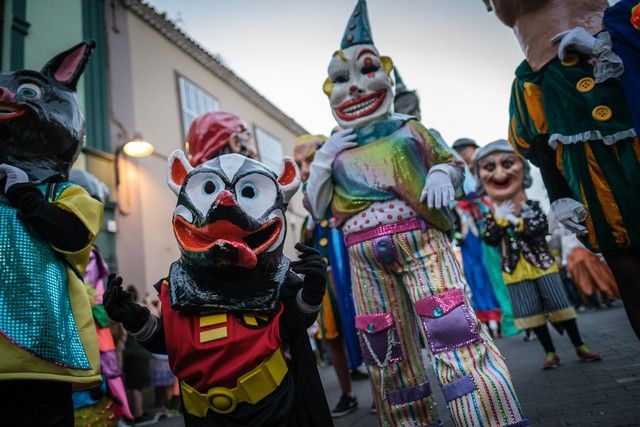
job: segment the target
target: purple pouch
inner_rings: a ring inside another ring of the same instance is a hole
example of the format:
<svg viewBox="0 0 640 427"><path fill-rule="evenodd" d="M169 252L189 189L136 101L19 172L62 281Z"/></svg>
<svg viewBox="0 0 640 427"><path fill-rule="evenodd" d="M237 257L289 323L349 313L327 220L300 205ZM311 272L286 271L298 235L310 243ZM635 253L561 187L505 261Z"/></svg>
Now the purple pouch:
<svg viewBox="0 0 640 427"><path fill-rule="evenodd" d="M394 324L394 320L390 313L377 313L373 314L356 316L355 325L358 332L363 359L366 364L382 367L386 366L390 363L398 362L402 360L402 352L395 328Z"/></svg>
<svg viewBox="0 0 640 427"><path fill-rule="evenodd" d="M120 376L121 374L118 363L117 357L115 351L109 351L105 352L100 352L100 359L102 372L107 378L111 378Z"/></svg>
<svg viewBox="0 0 640 427"><path fill-rule="evenodd" d="M432 353L448 351L479 341L480 339L474 320L471 316L465 303L463 290L455 289L425 298L415 303L417 314L421 317Z"/></svg>

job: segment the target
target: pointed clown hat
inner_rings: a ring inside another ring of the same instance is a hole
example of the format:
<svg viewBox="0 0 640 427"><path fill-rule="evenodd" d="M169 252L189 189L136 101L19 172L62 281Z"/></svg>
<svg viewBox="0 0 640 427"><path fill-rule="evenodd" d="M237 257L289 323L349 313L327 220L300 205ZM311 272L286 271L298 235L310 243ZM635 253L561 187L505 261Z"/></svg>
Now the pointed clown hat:
<svg viewBox="0 0 640 427"><path fill-rule="evenodd" d="M414 91L409 91L406 86L402 79L397 67L398 66L394 66L393 73L394 71L394 75L395 85L396 89L395 90L396 96L409 92L413 92Z"/></svg>
<svg viewBox="0 0 640 427"><path fill-rule="evenodd" d="M341 42L341 49L345 49L351 46L365 44L374 45L369 22L366 0L358 0L358 1L350 17Z"/></svg>

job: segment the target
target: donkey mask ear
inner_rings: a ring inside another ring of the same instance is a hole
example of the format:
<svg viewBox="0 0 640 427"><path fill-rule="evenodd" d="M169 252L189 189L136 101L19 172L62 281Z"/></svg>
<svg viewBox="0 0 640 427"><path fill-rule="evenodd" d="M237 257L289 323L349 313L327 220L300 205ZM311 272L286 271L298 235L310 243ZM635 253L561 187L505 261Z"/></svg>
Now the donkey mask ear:
<svg viewBox="0 0 640 427"><path fill-rule="evenodd" d="M76 92L77 83L87 64L90 55L92 51L96 46L95 41L91 40L79 44L57 55L53 58L42 68L41 73L55 83L71 91Z"/></svg>
<svg viewBox="0 0 640 427"><path fill-rule="evenodd" d="M175 150L169 157L167 161L167 183L171 190L178 196L182 186L189 172L193 169L181 150Z"/></svg>

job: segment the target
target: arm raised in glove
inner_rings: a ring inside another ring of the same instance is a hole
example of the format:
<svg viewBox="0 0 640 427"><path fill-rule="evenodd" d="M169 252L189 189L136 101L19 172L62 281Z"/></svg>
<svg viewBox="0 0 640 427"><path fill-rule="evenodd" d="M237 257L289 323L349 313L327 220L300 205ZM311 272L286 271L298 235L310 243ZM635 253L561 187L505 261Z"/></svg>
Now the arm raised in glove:
<svg viewBox="0 0 640 427"><path fill-rule="evenodd" d="M291 268L295 273L304 275L303 285L297 295L296 299L298 307L301 311L307 314L316 314L320 309L326 288L326 266L322 255L315 249L298 243L295 247L301 253L298 261L294 261L290 263Z"/></svg>
<svg viewBox="0 0 640 427"><path fill-rule="evenodd" d="M583 27L575 27L573 29L556 34L550 41L550 43L559 43L558 54L559 60L564 60L568 51L574 51L589 55L593 54L596 41L596 38L592 35Z"/></svg>
<svg viewBox="0 0 640 427"><path fill-rule="evenodd" d="M356 140L356 135L352 129L348 129L335 132L323 145L316 153L313 161L310 167L310 174L307 184L307 195L313 217L318 220L323 217L331 201L333 194L333 185L331 174L333 162L336 156L341 152L347 149L357 146Z"/></svg>
<svg viewBox="0 0 640 427"><path fill-rule="evenodd" d="M21 217L39 236L56 248L64 251L75 252L87 246L89 242L89 232L81 220L72 213L49 203L35 184L29 182L27 174L19 168L6 164L0 164L0 179L5 178L4 193L9 202L20 211Z"/></svg>
<svg viewBox="0 0 640 427"><path fill-rule="evenodd" d="M110 318L117 322L121 322L127 331L134 333L138 332L146 323L150 314L149 309L135 302L130 294L123 289L122 284L123 278L112 273L108 276L107 288L103 296L103 304Z"/></svg>
<svg viewBox="0 0 640 427"><path fill-rule="evenodd" d="M510 222L511 224L516 225L518 224L518 218L514 215L515 210L515 206L511 200L506 200L499 204L494 204L494 214L496 218L504 219Z"/></svg>
<svg viewBox="0 0 640 427"><path fill-rule="evenodd" d="M114 321L121 322L126 330L132 334L141 345L151 352L158 354L162 354L166 353L162 321L151 314L148 308L137 303L133 299L133 297L122 288L123 278L112 273L108 276L107 288L103 296L103 304L110 318Z"/></svg>
<svg viewBox="0 0 640 427"><path fill-rule="evenodd" d="M588 233L587 228L582 223L586 220L587 212L584 205L570 198L562 198L553 202L550 206L548 217L552 218L551 223L551 228L556 229L555 222L559 222L568 230L578 235L583 235Z"/></svg>
<svg viewBox="0 0 640 427"><path fill-rule="evenodd" d="M463 177L459 170L454 166L447 164L438 164L433 166L429 169L421 195L420 202L427 202L427 207L437 209L447 207L451 201L455 200L456 188L461 185Z"/></svg>

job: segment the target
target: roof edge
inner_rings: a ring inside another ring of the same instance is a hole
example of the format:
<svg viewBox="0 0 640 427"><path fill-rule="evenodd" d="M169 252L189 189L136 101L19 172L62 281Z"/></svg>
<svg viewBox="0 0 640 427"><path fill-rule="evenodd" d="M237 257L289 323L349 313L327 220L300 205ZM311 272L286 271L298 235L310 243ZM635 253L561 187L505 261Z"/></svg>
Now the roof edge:
<svg viewBox="0 0 640 427"><path fill-rule="evenodd" d="M141 0L120 0L121 4L160 33L167 39L186 53L218 77L228 84L270 116L296 135L307 134L307 130L277 107L248 83L237 75L229 68L220 62L216 57L183 31L170 19L163 13L158 12L154 7Z"/></svg>

